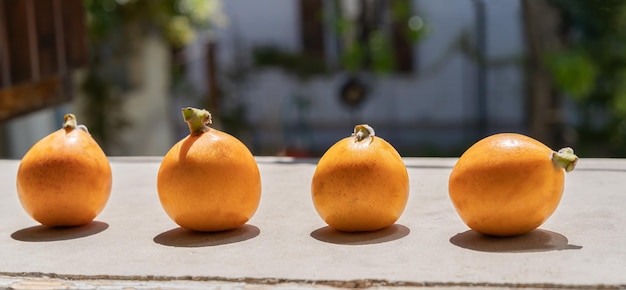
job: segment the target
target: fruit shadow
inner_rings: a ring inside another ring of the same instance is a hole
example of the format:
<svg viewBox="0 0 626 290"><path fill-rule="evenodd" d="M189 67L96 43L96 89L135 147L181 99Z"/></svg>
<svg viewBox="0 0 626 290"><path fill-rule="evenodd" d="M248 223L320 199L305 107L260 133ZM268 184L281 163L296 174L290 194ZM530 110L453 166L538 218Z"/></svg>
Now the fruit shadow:
<svg viewBox="0 0 626 290"><path fill-rule="evenodd" d="M162 233L154 237L153 241L156 243L167 246L176 247L206 247L223 245L241 242L254 238L260 234L259 228L252 225L247 224L235 229L217 232L200 232L189 230L179 227Z"/></svg>
<svg viewBox="0 0 626 290"><path fill-rule="evenodd" d="M510 237L499 237L482 234L472 230L457 234L450 238L450 243L462 248L484 252L511 253L540 252L564 250L574 250L583 248L581 246L569 244L568 239L563 235L555 232L539 229L537 229L522 235Z"/></svg>
<svg viewBox="0 0 626 290"><path fill-rule="evenodd" d="M400 239L406 236L410 233L410 229L403 225L396 224L380 230L368 232L346 232L338 231L328 226L317 229L311 232L310 236L315 239L324 242L336 244L351 245L362 245L384 243Z"/></svg>
<svg viewBox="0 0 626 290"><path fill-rule="evenodd" d="M27 242L45 242L66 240L77 239L97 234L105 230L110 226L106 223L97 221L92 221L91 223L81 226L55 227L41 225L25 228L17 231L11 234L11 237L15 240Z"/></svg>

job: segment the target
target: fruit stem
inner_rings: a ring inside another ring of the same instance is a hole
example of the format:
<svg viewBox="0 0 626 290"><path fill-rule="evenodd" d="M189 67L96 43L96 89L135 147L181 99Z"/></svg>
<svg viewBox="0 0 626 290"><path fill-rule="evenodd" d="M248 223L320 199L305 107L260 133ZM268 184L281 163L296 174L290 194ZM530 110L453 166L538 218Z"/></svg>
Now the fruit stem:
<svg viewBox="0 0 626 290"><path fill-rule="evenodd" d="M76 128L77 124L76 118L75 115L70 113L71 114L68 114L64 115L64 119L63 128L67 130L72 130Z"/></svg>
<svg viewBox="0 0 626 290"><path fill-rule="evenodd" d="M552 152L552 161L557 167L565 169L566 172L571 172L575 167L579 158L574 154L573 148L568 147L560 149L558 152Z"/></svg>
<svg viewBox="0 0 626 290"><path fill-rule="evenodd" d="M84 125L78 125L77 122L76 118L74 114L69 113L65 115L64 116L63 130L64 128L66 132L69 132L75 129L79 129L89 133L87 127Z"/></svg>
<svg viewBox="0 0 626 290"><path fill-rule="evenodd" d="M370 126L366 124L355 125L354 131L352 135L353 136L355 137L355 142L359 142L369 137L374 137L375 133L374 129ZM373 138L370 138L370 143L372 142Z"/></svg>
<svg viewBox="0 0 626 290"><path fill-rule="evenodd" d="M182 114L189 127L191 135L199 135L209 130L209 127L206 125L212 123L212 119L211 115L207 110L194 108L190 107L182 108Z"/></svg>

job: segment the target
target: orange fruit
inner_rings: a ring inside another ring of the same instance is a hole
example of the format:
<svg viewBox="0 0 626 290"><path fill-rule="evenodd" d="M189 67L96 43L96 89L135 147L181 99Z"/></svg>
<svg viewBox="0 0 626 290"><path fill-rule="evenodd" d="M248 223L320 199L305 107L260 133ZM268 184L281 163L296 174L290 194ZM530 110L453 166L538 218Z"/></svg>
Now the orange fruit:
<svg viewBox="0 0 626 290"><path fill-rule="evenodd" d="M464 152L452 169L449 179L449 196L461 219L474 231L495 236L510 236L523 234L531 231L543 224L553 213L560 202L564 188L564 172L573 170L578 159L571 148L565 148L555 152L537 140L520 134L510 133L502 133L487 137L477 142Z"/></svg>
<svg viewBox="0 0 626 290"><path fill-rule="evenodd" d="M162 207L172 220L181 227L196 231L221 231L236 228L243 225L253 216L260 202L261 192L261 181L259 169L253 155L243 143L231 135L209 127L205 124L211 123L211 116L208 111L185 107L182 111L185 120L189 124L190 134L175 144L165 155L158 172L157 181L157 190Z"/></svg>
<svg viewBox="0 0 626 290"><path fill-rule="evenodd" d="M23 157L18 168L17 177L17 193L22 206L31 217L43 225L52 226L77 226L89 223L103 210L109 198L112 184L112 172L106 155L91 136L83 125L77 125L75 115L67 114L64 118L63 128L48 135L40 140L31 147Z"/></svg>
<svg viewBox="0 0 626 290"><path fill-rule="evenodd" d="M401 157L394 147L382 138L375 136L374 130L369 125L357 125L352 136L342 139L330 147L319 160L312 179L311 188L312 199L315 209L322 219L331 227L340 231L353 232L378 230L392 225L399 219L407 204L409 192L409 182L407 170Z"/></svg>

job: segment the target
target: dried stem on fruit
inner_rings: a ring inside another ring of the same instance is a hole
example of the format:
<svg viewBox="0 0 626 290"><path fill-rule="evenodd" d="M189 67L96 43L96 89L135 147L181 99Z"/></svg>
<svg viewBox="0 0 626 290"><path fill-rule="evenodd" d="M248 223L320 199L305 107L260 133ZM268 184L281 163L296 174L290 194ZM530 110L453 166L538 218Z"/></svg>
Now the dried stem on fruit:
<svg viewBox="0 0 626 290"><path fill-rule="evenodd" d="M365 139L370 138L370 144L373 140L372 136L373 137L375 136L375 132L373 128L370 126L366 124L355 125L354 131L352 135L353 136L355 137L355 142L359 142Z"/></svg>
<svg viewBox="0 0 626 290"><path fill-rule="evenodd" d="M557 167L565 169L566 172L571 172L575 167L579 158L574 154L573 148L568 147L560 149L558 152L552 152L552 161Z"/></svg>

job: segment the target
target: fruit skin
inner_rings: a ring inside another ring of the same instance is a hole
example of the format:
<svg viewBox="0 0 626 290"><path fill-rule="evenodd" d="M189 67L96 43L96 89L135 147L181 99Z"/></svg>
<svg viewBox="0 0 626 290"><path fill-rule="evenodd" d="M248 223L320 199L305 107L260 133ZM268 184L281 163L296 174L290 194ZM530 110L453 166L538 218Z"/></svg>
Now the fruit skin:
<svg viewBox="0 0 626 290"><path fill-rule="evenodd" d="M311 191L314 207L322 219L331 227L340 231L350 232L371 231L378 230L392 225L399 219L407 204L409 192L409 180L407 170L401 157L392 145L383 139L372 135L360 141L356 141L356 128L355 134L339 141L330 147L319 160L311 182Z"/></svg>
<svg viewBox="0 0 626 290"><path fill-rule="evenodd" d="M253 156L246 146L233 136L212 128L205 128L206 131L197 134L193 133L176 143L165 156L159 168L157 180L157 188L161 205L171 219L181 227L192 230L206 232L221 231L236 228L246 223L256 211L260 202L261 194L261 179L259 169Z"/></svg>
<svg viewBox="0 0 626 290"><path fill-rule="evenodd" d="M18 168L17 177L17 192L21 205L30 216L41 224L48 226L77 226L89 223L103 210L109 198L112 184L112 173L109 163L105 154L95 141L86 131L79 129L75 128L60 129L43 138L32 146L22 159ZM65 118L73 118L75 123L75 117L69 113Z"/></svg>
<svg viewBox="0 0 626 290"><path fill-rule="evenodd" d="M561 199L564 187L564 169L556 164L552 158L555 153L551 149L535 139L517 133L501 133L484 138L473 145L463 153L451 171L448 185L450 198L461 219L472 229L481 233L497 236L511 236L523 234L534 230L546 221L556 209ZM572 170L578 157L568 163L568 170Z"/></svg>

